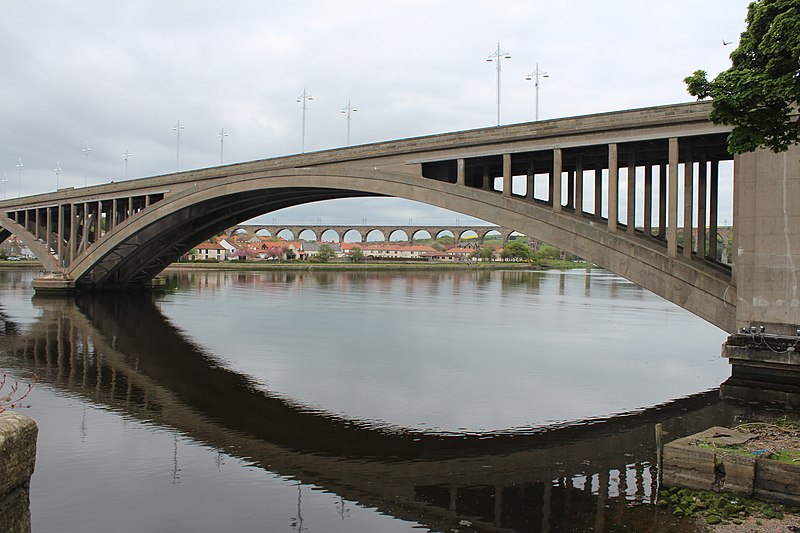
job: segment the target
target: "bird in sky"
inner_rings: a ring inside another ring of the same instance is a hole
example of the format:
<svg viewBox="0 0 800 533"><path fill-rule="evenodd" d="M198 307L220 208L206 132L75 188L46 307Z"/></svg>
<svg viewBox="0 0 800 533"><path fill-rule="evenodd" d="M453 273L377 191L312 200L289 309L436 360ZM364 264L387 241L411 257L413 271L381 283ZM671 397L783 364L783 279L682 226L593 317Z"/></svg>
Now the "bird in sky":
<svg viewBox="0 0 800 533"><path fill-rule="evenodd" d="M722 40L723 46L726 46L732 43L733 42L726 42L724 38Z"/></svg>

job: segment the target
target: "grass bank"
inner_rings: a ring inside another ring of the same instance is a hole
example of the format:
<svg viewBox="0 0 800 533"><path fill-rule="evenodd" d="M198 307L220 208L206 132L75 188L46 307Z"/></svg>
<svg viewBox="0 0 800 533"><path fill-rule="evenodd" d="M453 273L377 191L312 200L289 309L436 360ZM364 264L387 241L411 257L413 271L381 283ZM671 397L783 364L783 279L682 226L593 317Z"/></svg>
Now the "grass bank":
<svg viewBox="0 0 800 533"><path fill-rule="evenodd" d="M347 263L333 262L327 263L289 262L242 262L236 261L216 262L190 262L174 263L166 269L171 271L202 270L247 271L271 271L275 270L288 271L429 271L456 270L534 270L592 268L591 263L554 260L547 260L535 262L483 262L475 263L381 262Z"/></svg>

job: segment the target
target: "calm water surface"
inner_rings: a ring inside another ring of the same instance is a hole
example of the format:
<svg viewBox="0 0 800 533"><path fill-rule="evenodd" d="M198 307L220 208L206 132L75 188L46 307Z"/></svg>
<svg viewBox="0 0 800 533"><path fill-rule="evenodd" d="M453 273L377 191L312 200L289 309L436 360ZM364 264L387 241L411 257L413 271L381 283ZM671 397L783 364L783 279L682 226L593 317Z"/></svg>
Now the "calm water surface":
<svg viewBox="0 0 800 533"><path fill-rule="evenodd" d="M730 373L719 352L725 333L607 271L556 272L489 272L383 273L199 272L169 274L169 292L157 295L117 295L54 299L31 298L32 272L0 272L0 316L5 323L0 365L21 382L39 376L28 413L40 424L37 469L31 484L30 509L34 531L452 531L552 531L693 530L656 512L653 424L660 421L675 436L734 419L735 409L718 401L715 389Z"/></svg>

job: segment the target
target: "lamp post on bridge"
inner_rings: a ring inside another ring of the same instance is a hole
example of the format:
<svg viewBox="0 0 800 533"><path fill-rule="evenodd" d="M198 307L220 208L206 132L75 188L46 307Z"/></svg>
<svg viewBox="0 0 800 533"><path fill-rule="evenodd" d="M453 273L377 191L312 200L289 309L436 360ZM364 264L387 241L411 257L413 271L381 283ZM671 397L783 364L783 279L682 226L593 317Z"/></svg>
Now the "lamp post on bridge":
<svg viewBox="0 0 800 533"><path fill-rule="evenodd" d="M56 176L57 182L57 186L56 190L60 189L60 174L62 170L60 166L60 162L57 162L56 168L54 170Z"/></svg>
<svg viewBox="0 0 800 533"><path fill-rule="evenodd" d="M302 113L301 136L301 153L304 153L305 149L306 118L307 102L313 100L313 96L307 93L305 86L303 92L297 99L296 102L301 103Z"/></svg>
<svg viewBox="0 0 800 533"><path fill-rule="evenodd" d="M125 164L125 178L127 181L128 177L128 163L129 159L132 154L129 151L128 147L126 147L126 149L122 156L124 160Z"/></svg>
<svg viewBox="0 0 800 533"><path fill-rule="evenodd" d="M88 171L88 157L91 150L90 146L88 145L88 141L85 140L85 147L80 151L83 153L85 162L84 167L84 187L86 187L88 182L88 177L87 179Z"/></svg>
<svg viewBox="0 0 800 533"><path fill-rule="evenodd" d="M180 119L173 128L176 133L177 142L176 149L176 172L179 172L179 167L180 141L181 130L185 129L183 125L180 123Z"/></svg>
<svg viewBox="0 0 800 533"><path fill-rule="evenodd" d="M500 115L501 93L501 64L503 59L512 59L509 53L501 50L500 44L498 41L496 51L490 55L486 60L488 62L496 62L497 92L497 125L500 126Z"/></svg>
<svg viewBox="0 0 800 533"><path fill-rule="evenodd" d="M23 162L21 157L18 158L18 163L16 166L18 170L18 197L21 197L21 174L23 167L24 167Z"/></svg>
<svg viewBox="0 0 800 533"><path fill-rule="evenodd" d="M341 111L342 114L346 114L347 122L347 146L350 146L351 119L352 112L356 112L359 110L352 106L349 99L347 106L343 109Z"/></svg>
<svg viewBox="0 0 800 533"><path fill-rule="evenodd" d="M228 136L228 134L224 132L224 128L221 128L220 132L217 135L220 141L220 165L224 164L223 163L223 156L224 138Z"/></svg>
<svg viewBox="0 0 800 533"><path fill-rule="evenodd" d="M7 173L4 172L4 175L2 180L0 180L3 183L4 199L7 199L7 184L9 180L8 181Z"/></svg>
<svg viewBox="0 0 800 533"><path fill-rule="evenodd" d="M532 80L534 81L535 89L535 121L539 121L539 86L541 78L548 78L549 74L539 68L538 61L534 70L534 71L528 74L525 79L529 81Z"/></svg>

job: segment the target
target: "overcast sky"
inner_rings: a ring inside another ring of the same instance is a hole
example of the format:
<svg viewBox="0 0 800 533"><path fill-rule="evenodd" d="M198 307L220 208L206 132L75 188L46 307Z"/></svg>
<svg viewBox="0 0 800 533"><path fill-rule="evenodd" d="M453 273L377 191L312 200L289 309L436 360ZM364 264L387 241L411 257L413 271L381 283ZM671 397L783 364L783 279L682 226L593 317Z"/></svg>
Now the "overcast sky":
<svg viewBox="0 0 800 533"><path fill-rule="evenodd" d="M730 66L729 56L745 26L747 0L675 0L656 2L621 0L504 1L498 3L450 0L257 2L192 0L115 2L110 0L56 1L4 0L0 22L0 178L7 177L2 194L13 197L56 190L56 163L61 165L60 187L98 184L125 178L124 152L129 149L129 178L167 173L176 170L176 122L185 126L180 135L180 169L186 170L220 163L219 131L224 127L224 162L229 163L297 153L301 150L301 105L296 101L306 87L314 99L308 103L305 144L306 152L345 146L347 121L341 111L350 101L359 111L352 113L351 144L359 144L496 125L496 70L487 60L499 43L512 58L502 62L502 124L534 120L534 84L524 78L538 65L551 76L540 81L540 120L689 101L682 78L701 67L713 76ZM304 206L267 215L261 219L283 223L385 223L446 224L470 222L469 217L397 199L359 199ZM86 140L91 149L88 159L82 155Z"/></svg>

